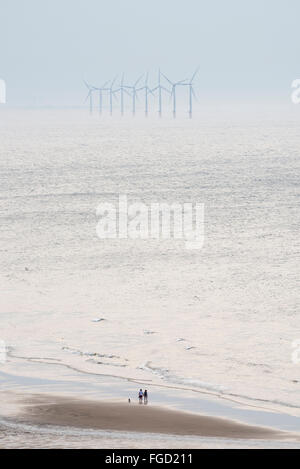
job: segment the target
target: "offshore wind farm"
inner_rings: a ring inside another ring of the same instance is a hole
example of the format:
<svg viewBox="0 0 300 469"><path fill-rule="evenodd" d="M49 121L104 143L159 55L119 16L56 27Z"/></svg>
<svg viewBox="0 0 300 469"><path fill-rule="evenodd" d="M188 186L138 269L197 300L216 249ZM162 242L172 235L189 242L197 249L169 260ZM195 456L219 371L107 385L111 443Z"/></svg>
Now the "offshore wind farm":
<svg viewBox="0 0 300 469"><path fill-rule="evenodd" d="M191 120L193 116L193 103L197 98L194 86L195 79L200 69L197 68L190 79L185 79L173 81L159 69L156 83L149 84L149 72L142 74L136 81L129 83L125 81L125 73L123 72L120 77L117 76L111 80L105 81L102 86L93 85L84 80L84 84L88 91L85 101L89 103L89 111L92 116L97 107L99 115L102 116L104 109L109 110L109 114L112 116L114 111L119 112L122 117L125 113L125 109L129 109L133 117L137 114L137 102L141 102L141 108L146 118L149 117L150 105L161 119L163 115L163 107L166 114L170 112L170 102L171 104L171 112L174 119L176 119L178 106L177 92L179 87L183 88L188 87L188 93L184 95L184 100L188 105L183 104L185 112ZM96 105L96 95L98 95L98 106ZM127 96L127 108L125 105L125 99Z"/></svg>

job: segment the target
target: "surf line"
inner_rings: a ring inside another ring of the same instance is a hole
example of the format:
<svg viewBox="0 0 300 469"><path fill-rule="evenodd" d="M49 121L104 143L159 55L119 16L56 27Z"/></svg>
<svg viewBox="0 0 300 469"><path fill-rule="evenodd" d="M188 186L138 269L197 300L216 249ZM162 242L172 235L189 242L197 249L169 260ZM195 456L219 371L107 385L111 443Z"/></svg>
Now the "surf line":
<svg viewBox="0 0 300 469"><path fill-rule="evenodd" d="M47 365L58 366L64 367L80 374L95 376L108 377L115 378L129 382L143 384L141 383L147 384L157 388L184 391L186 390L195 393L205 395L241 405L245 405L250 408L260 409L258 410L278 413L278 410L271 407L267 407L261 404L252 404L248 401L255 401L267 404L271 402L263 399L240 396L232 393L226 394L204 390L205 389L196 389L184 386L161 384L143 378L142 381L134 378L105 373L98 373L84 370L64 363L52 361L53 362L42 361L38 358L30 357L18 356L9 351L8 353L10 357L25 361ZM298 409L300 407L283 404L292 408Z"/></svg>

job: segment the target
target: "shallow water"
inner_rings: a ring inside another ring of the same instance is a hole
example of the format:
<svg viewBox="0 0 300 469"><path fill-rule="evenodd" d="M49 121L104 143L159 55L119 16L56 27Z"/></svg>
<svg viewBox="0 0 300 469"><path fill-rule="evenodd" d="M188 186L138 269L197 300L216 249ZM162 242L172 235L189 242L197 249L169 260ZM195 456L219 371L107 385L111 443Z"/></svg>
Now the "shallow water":
<svg viewBox="0 0 300 469"><path fill-rule="evenodd" d="M180 386L231 396L300 415L299 366L291 362L292 342L299 338L299 296L297 285L299 274L299 128L296 122L223 123L185 122L101 122L78 112L70 113L54 111L2 111L0 123L0 232L1 330L0 337L9 346L9 361L1 367L5 372L26 374L26 363L21 356L41 363L30 368L30 376L50 377L59 372L63 364L88 372L133 378L141 381ZM99 240L96 235L96 208L99 203L116 201L119 194L127 194L129 201L158 202L196 202L205 204L205 244L201 251L188 251L181 240ZM105 318L103 322L93 322L93 318ZM49 361L53 363L53 367L40 364Z"/></svg>

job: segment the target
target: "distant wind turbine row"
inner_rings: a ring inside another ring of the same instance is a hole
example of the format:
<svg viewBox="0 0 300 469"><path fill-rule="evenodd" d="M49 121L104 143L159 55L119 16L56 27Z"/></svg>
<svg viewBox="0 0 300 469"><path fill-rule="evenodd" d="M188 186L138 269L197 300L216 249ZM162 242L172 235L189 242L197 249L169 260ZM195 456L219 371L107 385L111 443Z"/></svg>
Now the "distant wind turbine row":
<svg viewBox="0 0 300 469"><path fill-rule="evenodd" d="M122 117L124 114L124 97L126 93L132 100L132 115L135 116L136 112L136 103L138 99L138 93L143 91L144 97L144 109L145 117L148 117L149 111L149 95L154 96L158 93L158 111L159 117L162 117L163 93L169 96L173 104L172 108L173 117L176 118L177 108L177 98L176 91L178 86L188 86L188 113L190 118L192 118L193 112L193 100L196 96L193 85L198 69L194 73L190 80L182 80L175 82L171 81L168 77L159 70L158 77L158 84L153 88L149 88L149 73L142 75L132 84L124 84L124 72L119 83L115 88L118 76L111 81L105 82L101 87L93 86L85 81L84 82L88 90L86 101L89 101L90 114L93 114L94 102L94 94L98 94L99 102L99 114L102 115L103 111L103 106L104 96L107 96L109 100L109 110L111 117L113 113L113 107L114 99L118 104L118 97L120 104L120 112ZM140 86L143 77L145 77L143 86ZM164 80L166 87L162 83L162 77Z"/></svg>

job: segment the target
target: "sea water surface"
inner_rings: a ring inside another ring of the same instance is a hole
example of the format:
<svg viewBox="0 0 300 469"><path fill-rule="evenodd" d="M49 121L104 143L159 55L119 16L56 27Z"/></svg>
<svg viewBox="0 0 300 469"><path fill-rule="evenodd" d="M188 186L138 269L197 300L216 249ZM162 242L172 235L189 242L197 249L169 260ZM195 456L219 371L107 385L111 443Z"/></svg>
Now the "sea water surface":
<svg viewBox="0 0 300 469"><path fill-rule="evenodd" d="M135 379L141 382L187 388L227 397L300 416L300 365L292 361L293 342L300 339L299 320L299 169L300 134L297 122L280 120L227 122L148 120L138 121L98 119L80 111L0 111L0 276L1 288L0 311L0 339L6 342L7 358L0 371L53 379L66 366L88 373ZM100 240L96 233L97 218L96 209L100 202L117 202L119 195L127 195L129 202L205 203L205 241L202 250L187 250L182 240ZM28 362L37 366L25 367Z"/></svg>

